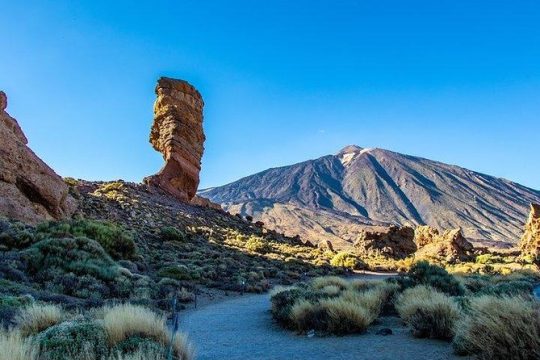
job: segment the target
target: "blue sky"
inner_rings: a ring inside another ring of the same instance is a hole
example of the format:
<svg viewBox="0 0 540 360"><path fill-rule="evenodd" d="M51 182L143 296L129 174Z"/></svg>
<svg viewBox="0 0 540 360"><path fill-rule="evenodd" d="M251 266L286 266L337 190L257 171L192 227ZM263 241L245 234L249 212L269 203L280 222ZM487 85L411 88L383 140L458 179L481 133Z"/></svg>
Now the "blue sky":
<svg viewBox="0 0 540 360"><path fill-rule="evenodd" d="M8 93L10 113L19 120L34 150L61 175L89 179L123 179L138 181L161 168L162 158L148 143L156 78L162 75L186 79L199 89L205 100L206 149L200 187L218 186L267 168L289 164L335 152L348 144L384 148L458 165L512 180L540 190L539 142L540 128L540 3L536 1L279 1L63 1L0 1L0 25L3 33L0 54L0 88Z"/></svg>

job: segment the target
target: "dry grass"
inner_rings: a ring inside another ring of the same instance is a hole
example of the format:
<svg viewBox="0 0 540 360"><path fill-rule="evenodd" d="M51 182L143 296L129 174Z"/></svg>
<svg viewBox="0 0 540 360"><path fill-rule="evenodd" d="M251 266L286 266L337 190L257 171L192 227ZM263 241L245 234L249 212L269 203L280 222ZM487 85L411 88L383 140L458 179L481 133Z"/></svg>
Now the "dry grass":
<svg viewBox="0 0 540 360"><path fill-rule="evenodd" d="M27 336L34 335L48 328L61 322L64 316L61 307L54 305L46 305L32 304L21 311L17 316L15 320L17 327L23 336Z"/></svg>
<svg viewBox="0 0 540 360"><path fill-rule="evenodd" d="M342 291L343 290L339 287L335 285L328 285L320 289L321 292L329 296L335 296L339 295Z"/></svg>
<svg viewBox="0 0 540 360"><path fill-rule="evenodd" d="M482 296L471 300L469 313L456 324L456 335L454 339L454 348L458 354L474 354L480 359L540 359L540 311L538 303L525 298L513 297Z"/></svg>
<svg viewBox="0 0 540 360"><path fill-rule="evenodd" d="M193 347L189 341L186 335L181 333L177 333L172 343L173 348L174 352L179 360L190 360L195 358L195 352Z"/></svg>
<svg viewBox="0 0 540 360"><path fill-rule="evenodd" d="M149 338L161 344L167 344L169 337L166 328L166 323L165 318L144 307L124 304L104 309L103 321L103 325L107 333L110 347L132 336L136 335Z"/></svg>
<svg viewBox="0 0 540 360"><path fill-rule="evenodd" d="M349 285L348 281L342 278L335 276L329 276L325 277L320 277L313 279L311 283L311 287L316 290L318 290L324 288L328 286L336 286L342 289L346 289Z"/></svg>
<svg viewBox="0 0 540 360"><path fill-rule="evenodd" d="M171 342L170 336L166 326L166 322L165 318L144 307L127 304L123 304L109 308L105 308L103 316L103 325L107 333L109 344L111 347L132 336L138 336L151 339L165 346L169 345ZM188 360L193 358L193 350L185 335L177 333L172 344L177 358L183 360Z"/></svg>
<svg viewBox="0 0 540 360"><path fill-rule="evenodd" d="M344 279L332 277L316 278L311 284L312 293L305 298L291 299L294 303L288 316L294 328L301 332L313 329L336 334L357 333L365 331L370 324L377 319L383 307L398 288L397 285L384 282L376 282L369 286L358 286L359 282L353 286ZM363 291L357 291L359 287Z"/></svg>
<svg viewBox="0 0 540 360"><path fill-rule="evenodd" d="M6 332L0 328L0 359L5 360L32 360L37 359L37 352L32 343L32 339L23 337L19 331L14 331Z"/></svg>
<svg viewBox="0 0 540 360"><path fill-rule="evenodd" d="M460 311L459 307L452 298L427 286L421 285L406 290L396 299L395 306L401 318L413 328L413 334L418 337L430 337L444 339L450 339L453 335L455 322L460 318Z"/></svg>
<svg viewBox="0 0 540 360"><path fill-rule="evenodd" d="M332 333L339 334L343 334L364 332L371 323L375 320L377 316L368 310L354 303L341 298L322 300L320 304L321 308L325 310L328 316L328 321L327 330Z"/></svg>

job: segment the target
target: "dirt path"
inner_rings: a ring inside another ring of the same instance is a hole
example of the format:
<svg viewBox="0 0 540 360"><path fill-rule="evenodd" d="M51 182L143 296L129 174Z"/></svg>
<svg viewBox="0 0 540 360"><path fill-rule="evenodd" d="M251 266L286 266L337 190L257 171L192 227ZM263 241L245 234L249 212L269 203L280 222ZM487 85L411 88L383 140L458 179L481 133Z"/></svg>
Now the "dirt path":
<svg viewBox="0 0 540 360"><path fill-rule="evenodd" d="M218 303L214 303L196 310L191 310L183 313L180 328L188 333L197 350L197 359L298 359L321 360L344 359L350 360L359 359L431 359L465 359L453 356L451 347L447 342L413 338L397 317L382 318L379 324L373 325L366 334L340 337L313 337L301 336L282 330L271 320L269 295L247 295ZM395 334L388 336L375 335L376 331L383 327L390 327Z"/></svg>

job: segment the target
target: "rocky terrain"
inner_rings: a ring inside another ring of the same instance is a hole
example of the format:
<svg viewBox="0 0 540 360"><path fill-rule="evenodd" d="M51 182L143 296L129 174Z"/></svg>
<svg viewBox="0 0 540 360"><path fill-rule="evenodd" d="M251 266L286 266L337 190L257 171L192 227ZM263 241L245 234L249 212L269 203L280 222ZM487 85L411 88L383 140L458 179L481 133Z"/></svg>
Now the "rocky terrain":
<svg viewBox="0 0 540 360"><path fill-rule="evenodd" d="M315 243L321 240L331 240L337 248L347 248L354 244L363 230L382 225L429 225L441 231L461 227L464 236L477 245L508 247L515 245L521 237L529 204L540 201L540 192L507 180L493 177L455 166L381 149L364 149L357 146L348 146L338 153L292 165L270 169L223 186L200 191L202 195L221 205L230 212L253 216L270 228L292 235L296 234Z"/></svg>
<svg viewBox="0 0 540 360"><path fill-rule="evenodd" d="M76 209L76 202L68 193L68 185L27 146L28 141L16 120L6 112L7 105L7 97L5 93L0 91L0 214L15 219L34 224L44 220L58 219L71 215Z"/></svg>

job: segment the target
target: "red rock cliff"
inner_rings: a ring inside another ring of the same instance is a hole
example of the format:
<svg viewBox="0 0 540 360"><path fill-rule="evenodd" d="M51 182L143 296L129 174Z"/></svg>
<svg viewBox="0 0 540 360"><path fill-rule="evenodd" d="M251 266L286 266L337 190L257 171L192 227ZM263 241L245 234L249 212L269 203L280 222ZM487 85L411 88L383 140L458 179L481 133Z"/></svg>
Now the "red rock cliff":
<svg viewBox="0 0 540 360"><path fill-rule="evenodd" d="M30 223L36 223L43 220L58 219L69 216L76 210L76 202L68 193L68 187L60 177L27 146L28 141L16 120L9 115L5 110L7 106L7 98L4 92L0 92L0 215Z"/></svg>

